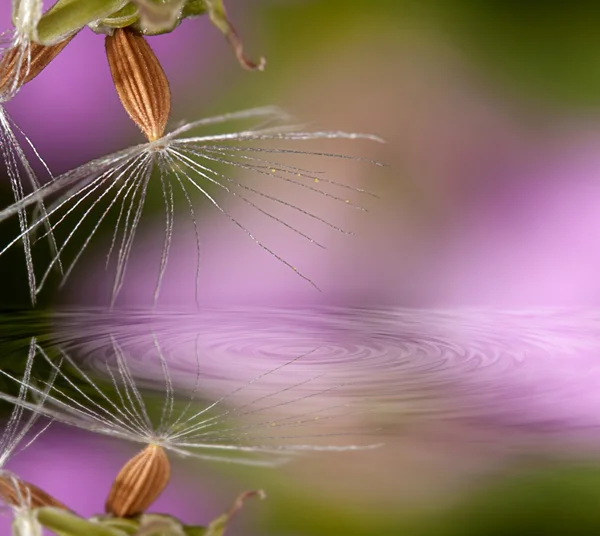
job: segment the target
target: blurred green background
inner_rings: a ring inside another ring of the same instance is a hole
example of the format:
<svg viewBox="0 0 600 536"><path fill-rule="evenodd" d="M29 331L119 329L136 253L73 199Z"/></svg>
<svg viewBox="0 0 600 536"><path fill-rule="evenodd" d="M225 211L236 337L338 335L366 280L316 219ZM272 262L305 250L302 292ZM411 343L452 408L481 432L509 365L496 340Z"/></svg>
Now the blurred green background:
<svg viewBox="0 0 600 536"><path fill-rule="evenodd" d="M369 156L390 164L390 168L360 181L382 197L361 231L382 253L393 249L391 239L408 235L403 250L378 257L365 268L364 301L375 301L388 292L388 272L405 281L423 271L418 254L421 243L441 244L444 230L479 191L497 192L497 167L536 150L550 138L560 146L565 130L598 131L597 111L600 107L600 2L436 0L425 1L259 0L229 2L229 10L251 56L266 55L269 64L264 74L241 71L220 36L206 20L185 22L203 34L202 49L190 53L183 38L173 50L160 54L174 86L173 118L177 120L266 104L278 104L304 120L324 127L377 133L388 140L388 145L374 148ZM600 529L600 469L591 453L556 458L535 452L523 455L484 439L475 448L469 441L435 442L411 428L382 437L388 444L380 451L311 457L281 471L265 472L215 469L214 482L226 475L228 483L217 492L225 502L240 489L262 487L269 493L267 503L249 503L231 534L330 535L576 535L596 534ZM20 249L16 249L0 259L3 273L12 283L1 288L3 306L26 305L28 299ZM138 142L137 132L123 114L112 124L98 124L94 147L98 154ZM408 305L431 303L423 281L418 284L400 283L399 295ZM80 164L81 153L52 154L52 145L40 148L57 170ZM81 109L64 117L64 129L72 122L91 123L95 113L85 101ZM43 301L51 307L65 301L64 295L49 291ZM0 184L0 202L7 205L13 196L7 183ZM16 232L16 222L0 227L2 243ZM13 114L27 133L34 129L20 109ZM111 114L120 107L114 95L102 113ZM441 260L430 276L438 281L444 268ZM422 262L431 267L436 258L425 256ZM201 64L196 76L192 62ZM511 214L498 218L505 224ZM160 203L153 205L160 217ZM106 93L114 92L107 81Z"/></svg>

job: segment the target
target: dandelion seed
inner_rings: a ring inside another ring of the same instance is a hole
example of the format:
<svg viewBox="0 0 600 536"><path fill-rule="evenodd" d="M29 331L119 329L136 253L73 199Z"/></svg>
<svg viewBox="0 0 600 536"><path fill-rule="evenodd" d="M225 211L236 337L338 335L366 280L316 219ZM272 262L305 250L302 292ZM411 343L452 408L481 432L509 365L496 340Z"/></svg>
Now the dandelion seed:
<svg viewBox="0 0 600 536"><path fill-rule="evenodd" d="M36 219L1 251L0 255L40 225L48 225L51 233L59 228L66 229L66 236L40 280L36 293L42 289L54 266L58 265L65 248L72 243L86 221L94 221L93 226L77 248L76 254L65 267L63 284L104 221L113 220L114 230L107 256L107 266L116 257L112 293L113 305L124 283L129 258L151 183L160 184L166 218L165 233L153 301L158 299L172 241L177 193L181 194L191 220L196 241L196 297L198 289L200 264L200 234L192 194L196 191L263 250L315 287L312 280L260 240L221 204L211 187L232 196L299 236L322 248L317 240L275 215L269 207L282 206L343 234L352 234L324 218L294 203L241 182L221 167L236 171L252 172L257 178L264 177L364 211L346 198L314 186L312 179L319 171L304 169L283 161L275 162L271 158L302 157L347 159L381 165L370 160L341 154L316 152L282 146L286 142L300 142L309 140L356 139L379 140L376 136L335 131L299 132L290 127L285 114L275 108L258 108L204 119L184 125L158 139L100 158L59 176L23 199L0 212L0 221L24 211L28 207L45 199L49 204L46 213ZM200 136L185 136L193 129L261 118L263 124L245 130ZM370 193L323 177L319 181L333 188L349 189L362 194ZM266 142L279 144L273 147L259 145ZM263 208L256 200L271 204Z"/></svg>
<svg viewBox="0 0 600 536"><path fill-rule="evenodd" d="M22 233L0 253L19 241L25 242L32 299L41 291L54 266L62 272L64 283L96 232L109 215L117 219L106 261L108 267L114 252L116 256L111 302L113 306L124 282L136 232L140 222L153 173L157 173L163 199L166 219L165 234L153 300L157 302L171 247L174 226L176 193L181 192L191 218L196 239L196 301L198 297L200 258L200 238L190 191L197 191L260 247L316 288L313 281L257 238L252 232L220 205L211 189L215 187L239 199L264 215L320 247L325 247L308 235L251 200L250 196L296 211L339 232L350 234L327 220L295 204L249 186L220 171L217 166L227 166L284 181L334 200L351 204L349 200L309 185L307 180L317 172L270 160L272 153L280 156L301 155L323 157L352 158L343 155L278 148L255 147L252 142L271 141L295 141L321 139L379 139L374 136L340 132L293 132L290 126L269 127L262 125L244 131L198 137L182 137L192 128L225 123L229 120L262 118L268 122L283 116L272 109L257 109L206 119L180 127L170 134L163 135L170 111L170 93L168 81L156 57L142 35L130 28L117 28L106 40L106 52L116 90L126 111L146 136L148 143L94 161L55 179L24 199L22 188L16 195L16 203L0 213L0 220L15 213L19 215ZM54 247L51 262L37 284L33 268L29 235L43 224L46 228L45 236L54 244L53 232L59 227L68 231L60 248ZM97 221L64 272L60 256L88 217ZM208 8L211 19L216 13L226 21L225 13L220 2L215 2ZM26 208L34 202L44 209L34 213L31 224L27 225ZM47 195L57 194L48 211L43 204ZM324 179L329 184L344 188L348 186Z"/></svg>
<svg viewBox="0 0 600 536"><path fill-rule="evenodd" d="M29 403L0 393L0 398L12 401L34 412L82 429L144 445L144 449L127 463L116 480L107 503L107 511L130 516L148 507L168 482L170 468L164 452L205 460L268 467L279 465L294 456L307 451L339 452L374 448L379 445L321 445L288 443L296 439L315 437L310 435L297 435L293 432L302 425L312 423L316 413L333 412L343 405L337 404L333 406L286 416L272 417L274 410L332 391L338 386L301 394L290 400L277 401L278 394L289 394L307 384L306 380L257 397L240 405L228 405L235 396L291 363L281 364L207 404L199 400L202 380L200 358L196 352L198 370L193 388L184 395L176 396L171 370L156 338L154 338L154 356L164 379L163 402L160 415L152 416L148 406L155 398L142 392L142 382L135 378L128 364L128 357L113 337L111 352L104 363L104 371L109 381L109 386L94 380L66 353L62 351L62 362L69 370L54 363L39 346L37 351L69 387L67 392L53 384L40 389L27 380L19 380L5 371L0 372L34 393L43 392L46 404ZM239 419L255 421L247 424L237 423ZM274 426L283 432L271 432Z"/></svg>
<svg viewBox="0 0 600 536"><path fill-rule="evenodd" d="M13 18L15 22L15 28L8 41L4 43L2 59L0 61L0 149L16 202L21 201L25 196L25 190L21 178L24 173L33 191L41 186L15 134L15 130L22 135L51 178L51 173L31 142L14 123L4 108L4 104L13 99L22 86L37 76L63 49L70 41L74 34L54 45L43 46L31 41L36 35L36 27L42 15L42 0L14 0L13 5ZM20 210L18 214L20 228L22 235L21 241L24 249L31 300L34 304L36 300L36 280L31 249L30 234L26 232L28 227L26 211ZM48 237L52 251L56 253L57 247L52 232L48 232ZM37 202L37 208L43 216L47 215L43 200ZM56 267L61 268L59 260Z"/></svg>

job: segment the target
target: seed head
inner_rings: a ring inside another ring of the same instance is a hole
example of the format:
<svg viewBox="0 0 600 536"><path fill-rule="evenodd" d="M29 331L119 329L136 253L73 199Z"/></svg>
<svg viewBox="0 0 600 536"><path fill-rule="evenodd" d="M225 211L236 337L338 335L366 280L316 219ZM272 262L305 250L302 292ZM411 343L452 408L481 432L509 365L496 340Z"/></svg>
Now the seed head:
<svg viewBox="0 0 600 536"><path fill-rule="evenodd" d="M48 46L44 46L33 42L29 43L29 53L24 53L21 47L14 47L7 51L0 61L0 95L13 87L17 88L31 81L46 68L53 59L62 51L75 35L75 33L64 40L56 44Z"/></svg>
<svg viewBox="0 0 600 536"><path fill-rule="evenodd" d="M171 469L169 460L163 448L153 444L151 444L127 462L118 474L113 484L106 502L106 512L119 517L131 517L145 512L164 490L170 479Z"/></svg>
<svg viewBox="0 0 600 536"><path fill-rule="evenodd" d="M116 90L125 109L131 118L138 126L149 141L155 141L163 136L170 112L171 99L169 83L159 61L143 36L130 29L115 29L112 36L106 37L106 54Z"/></svg>
<svg viewBox="0 0 600 536"><path fill-rule="evenodd" d="M22 480L8 472L4 472L0 477L0 498L8 505L15 507L20 507L26 504L28 508L33 509L48 506L54 507L65 510L69 510L65 505L40 488L35 485Z"/></svg>

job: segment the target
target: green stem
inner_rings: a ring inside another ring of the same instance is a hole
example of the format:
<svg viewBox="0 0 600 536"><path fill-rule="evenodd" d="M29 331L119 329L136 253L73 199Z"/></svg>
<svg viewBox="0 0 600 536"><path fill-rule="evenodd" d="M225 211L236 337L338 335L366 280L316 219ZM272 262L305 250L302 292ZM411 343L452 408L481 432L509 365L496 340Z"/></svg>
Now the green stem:
<svg viewBox="0 0 600 536"><path fill-rule="evenodd" d="M74 32L95 21L109 17L124 7L130 0L58 0L42 17L37 27L39 45L50 45L58 43Z"/></svg>

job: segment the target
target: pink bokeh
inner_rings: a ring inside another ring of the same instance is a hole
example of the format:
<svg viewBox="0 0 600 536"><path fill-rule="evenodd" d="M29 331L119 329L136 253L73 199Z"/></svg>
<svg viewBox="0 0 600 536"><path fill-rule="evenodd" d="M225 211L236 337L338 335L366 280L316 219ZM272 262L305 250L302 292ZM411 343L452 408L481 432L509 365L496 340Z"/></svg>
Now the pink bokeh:
<svg viewBox="0 0 600 536"><path fill-rule="evenodd" d="M378 133L387 143L354 142L311 144L310 149L345 153L372 158L390 165L386 168L332 160L299 159L295 164L325 171L331 179L379 194L379 199L352 192L349 199L369 210L364 213L285 183L262 184L262 190L308 209L356 235L347 237L291 212L260 204L327 246L324 251L219 190L217 200L265 244L319 285L320 293L255 244L196 192L200 214L201 259L199 302L205 305L247 304L292 305L339 304L431 307L480 306L518 307L598 305L600 286L597 276L600 227L595 200L600 195L597 178L600 168L597 131L566 117L537 123L535 115L520 114L519 104L498 96L448 48L420 42L419 37L387 57L373 37L366 48L350 40L347 48L327 50L323 57L299 61L281 78L285 83L272 97L274 103L283 105L315 127ZM186 207L180 205L176 218L175 240L158 305L173 307L193 306L197 247ZM118 303L124 307L151 304L164 232L164 221L159 209L153 221L138 232L127 278ZM69 302L108 303L112 271L105 272L98 261L106 249L103 245L79 267L68 297ZM256 184L248 174L233 169L232 177L252 187Z"/></svg>
<svg viewBox="0 0 600 536"><path fill-rule="evenodd" d="M447 208L451 211L435 233L396 213L391 220L377 215L377 201L368 200L371 213L354 215L347 207L318 199L294 200L357 232L357 236L342 236L328 230L317 231L317 238L329 247L325 252L238 203L225 200L225 206L238 216L254 235L320 285L320 293L253 242L222 215L210 210L201 217L199 225L202 242L199 300L203 304L269 304L274 305L340 303L364 304L383 303L410 306L487 306L512 307L563 306L596 306L600 300L600 282L597 277L600 263L600 223L596 201L600 196L598 142L594 140L566 139L560 147L544 147L540 155L495 178ZM197 243L182 209L159 304L172 307L193 306ZM151 304L164 230L159 219L151 227L142 228L119 303L126 305ZM105 304L112 272L96 271L94 288L74 296ZM292 215L285 220L303 230L304 221ZM403 227L389 226L404 220ZM91 262L82 271L94 270ZM383 213L388 210L383 200Z"/></svg>

